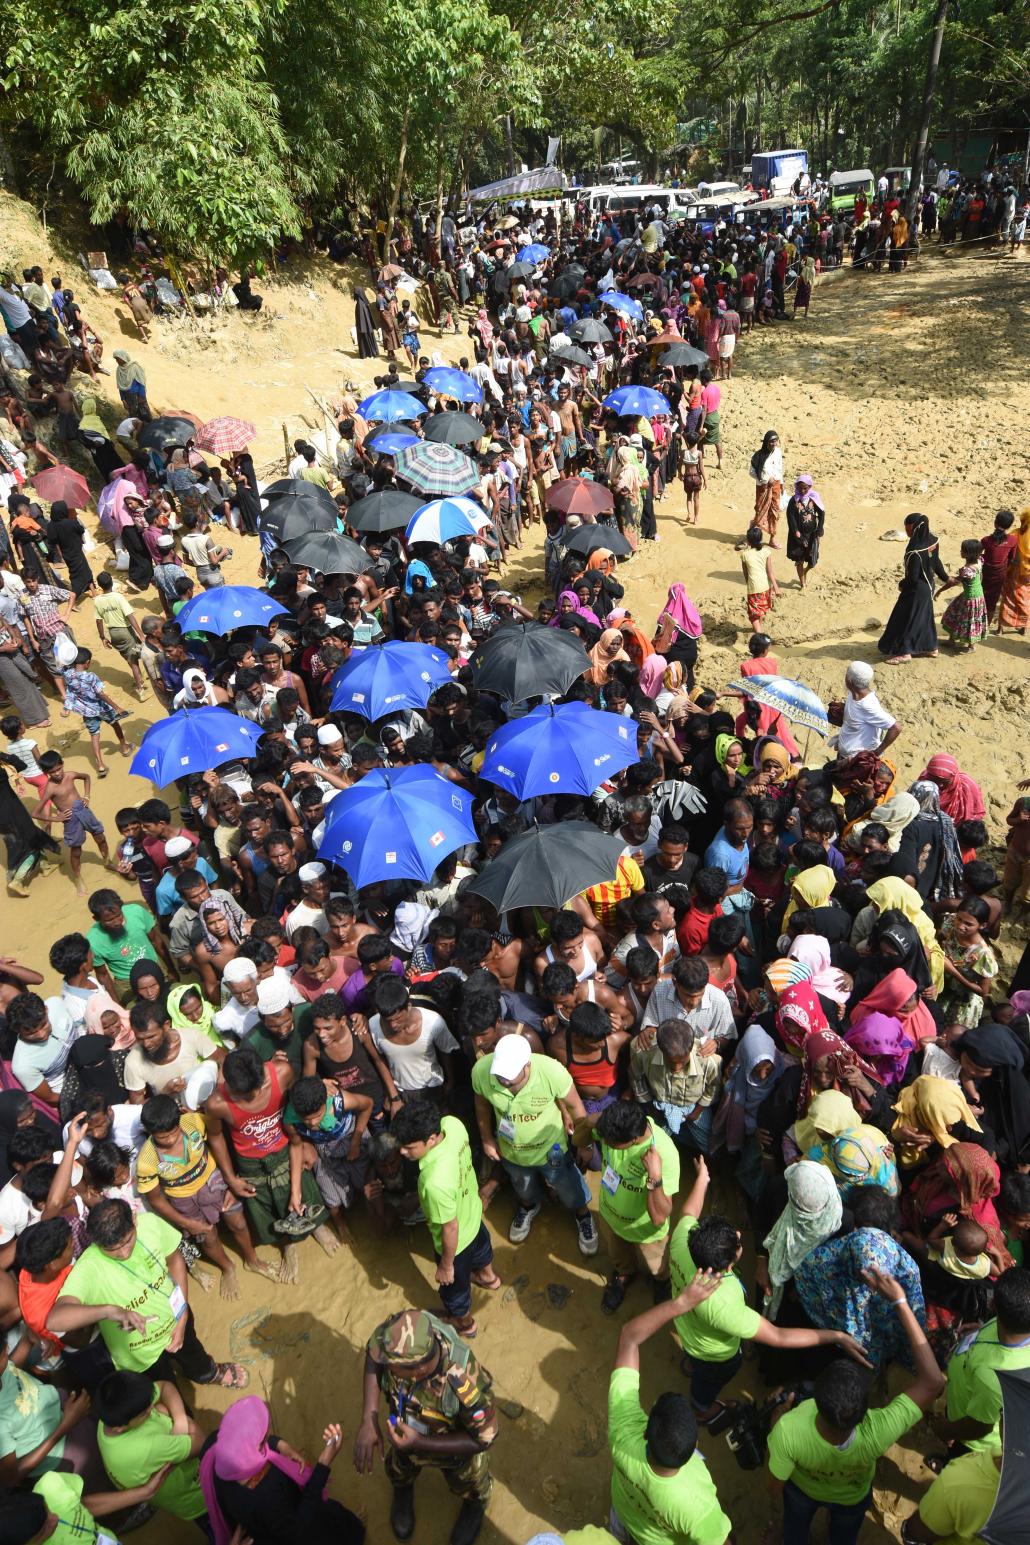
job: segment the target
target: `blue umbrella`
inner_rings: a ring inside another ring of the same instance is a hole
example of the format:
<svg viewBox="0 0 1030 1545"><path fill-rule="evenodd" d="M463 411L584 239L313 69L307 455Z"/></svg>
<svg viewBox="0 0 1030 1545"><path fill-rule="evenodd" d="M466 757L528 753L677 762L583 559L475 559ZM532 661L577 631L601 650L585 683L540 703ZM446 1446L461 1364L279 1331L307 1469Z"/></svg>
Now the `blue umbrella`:
<svg viewBox="0 0 1030 1545"><path fill-rule="evenodd" d="M518 251L516 255L516 261L530 263L536 265L542 262L550 256L550 248L542 243L531 243Z"/></svg>
<svg viewBox="0 0 1030 1545"><path fill-rule="evenodd" d="M793 723L815 731L825 737L830 733L827 709L815 692L800 681L775 675L756 675L733 682L732 688L781 714Z"/></svg>
<svg viewBox="0 0 1030 1545"><path fill-rule="evenodd" d="M414 420L428 411L425 404L407 392L384 390L379 390L359 403L359 414L370 422L388 423L400 420Z"/></svg>
<svg viewBox="0 0 1030 1545"><path fill-rule="evenodd" d="M144 735L130 766L131 773L148 778L158 787L164 787L175 779L210 769L238 758L250 758L263 731L261 727L224 708L212 706L182 709L153 725Z"/></svg>
<svg viewBox="0 0 1030 1545"><path fill-rule="evenodd" d="M479 403L483 401L483 390L469 374L455 367L432 367L424 373L423 382L440 395L447 396L462 402Z"/></svg>
<svg viewBox="0 0 1030 1545"><path fill-rule="evenodd" d="M419 443L419 437L413 434L399 432L383 431L369 438L368 445L379 454L393 454L410 446Z"/></svg>
<svg viewBox="0 0 1030 1545"><path fill-rule="evenodd" d="M591 794L604 779L638 760L636 723L632 719L594 709L580 702L557 706L543 705L498 729L487 745L481 776L523 799L550 793Z"/></svg>
<svg viewBox="0 0 1030 1545"><path fill-rule="evenodd" d="M669 401L660 393L648 388L637 386L627 386L616 389L604 399L602 406L622 416L641 416L648 417L659 414L669 414L671 410Z"/></svg>
<svg viewBox="0 0 1030 1545"><path fill-rule="evenodd" d="M266 592L252 586L222 586L205 591L186 602L175 619L182 631L197 630L213 634L224 634L242 626L265 626L271 617L287 614L287 609Z"/></svg>
<svg viewBox="0 0 1030 1545"><path fill-rule="evenodd" d="M615 291L605 291L597 297L601 304L609 306L639 322L643 321L643 306L632 297Z"/></svg>
<svg viewBox="0 0 1030 1545"><path fill-rule="evenodd" d="M378 881L394 879L428 882L443 859L462 846L478 840L471 816L473 797L428 766L421 764L393 769L372 769L360 782L335 796L328 807L323 838L318 849L318 857L342 865L358 888Z"/></svg>
<svg viewBox="0 0 1030 1545"><path fill-rule="evenodd" d="M441 498L428 502L411 517L405 532L405 539L408 544L426 542L438 545L462 536L475 535L482 526L483 508L465 497L456 496L451 498Z"/></svg>
<svg viewBox="0 0 1030 1545"><path fill-rule="evenodd" d="M391 641L379 646L373 646L356 653L338 669L333 679L332 711L349 711L374 721L395 711L423 707L438 686L451 679L448 657L441 651L422 644Z"/></svg>

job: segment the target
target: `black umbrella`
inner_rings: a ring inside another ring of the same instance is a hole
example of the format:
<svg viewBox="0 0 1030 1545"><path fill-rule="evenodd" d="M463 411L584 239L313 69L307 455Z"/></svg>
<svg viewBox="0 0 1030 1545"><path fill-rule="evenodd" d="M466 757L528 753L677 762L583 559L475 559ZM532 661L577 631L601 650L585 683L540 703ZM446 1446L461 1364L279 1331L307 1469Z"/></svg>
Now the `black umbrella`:
<svg viewBox="0 0 1030 1545"><path fill-rule="evenodd" d="M262 490L261 497L272 505L287 497L305 503L322 507L334 514L338 513L335 500L325 487L302 479L283 478L275 481Z"/></svg>
<svg viewBox="0 0 1030 1545"><path fill-rule="evenodd" d="M492 692L508 702L520 702L529 697L548 693L563 694L588 668L590 661L582 641L571 634L533 621L503 624L492 636L478 647L471 660L476 689Z"/></svg>
<svg viewBox="0 0 1030 1545"><path fill-rule="evenodd" d="M319 503L295 496L287 495L275 501L259 515L259 528L273 535L277 543L281 545L290 540L304 536L311 532L336 530L338 512L334 503L330 510Z"/></svg>
<svg viewBox="0 0 1030 1545"><path fill-rule="evenodd" d="M468 889L487 899L499 914L514 908L533 906L561 909L568 901L593 885L614 881L618 860L626 845L621 837L604 834L590 822L577 820L543 827L537 826L507 841L500 851L468 884Z"/></svg>
<svg viewBox="0 0 1030 1545"><path fill-rule="evenodd" d="M564 544L566 551L586 557L596 550L603 549L611 552L616 556L630 556L633 550L626 537L614 527L596 524L585 524L575 529Z"/></svg>
<svg viewBox="0 0 1030 1545"><path fill-rule="evenodd" d="M567 330L570 337L581 343L609 343L613 341L613 335L607 326L593 318L586 318L573 323Z"/></svg>
<svg viewBox="0 0 1030 1545"><path fill-rule="evenodd" d="M484 431L482 422L470 414L460 411L447 411L429 416L425 423L424 433L427 440L457 446L479 441L483 436Z"/></svg>
<svg viewBox="0 0 1030 1545"><path fill-rule="evenodd" d="M977 1533L989 1545L1027 1545L1027 1512L1030 1496L1028 1461L1030 1457L1030 1368L996 1370L1001 1391L1003 1411L1003 1453L1001 1475L994 1507L987 1521Z"/></svg>
<svg viewBox="0 0 1030 1545"><path fill-rule="evenodd" d="M373 561L359 544L344 534L331 530L322 530L291 538L283 543L292 563L312 568L326 575L362 573L370 567Z"/></svg>
<svg viewBox="0 0 1030 1545"><path fill-rule="evenodd" d="M577 273L566 269L550 287L558 298L565 300L571 299L580 290L585 273Z"/></svg>
<svg viewBox="0 0 1030 1545"><path fill-rule="evenodd" d="M593 358L582 349L574 347L566 347L554 351L549 356L550 360L564 365L588 368L594 363Z"/></svg>
<svg viewBox="0 0 1030 1545"><path fill-rule="evenodd" d="M386 489L372 493L350 505L344 517L348 525L361 532L375 534L406 527L414 513L423 506L426 500L395 489Z"/></svg>
<svg viewBox="0 0 1030 1545"><path fill-rule="evenodd" d="M532 275L535 271L535 265L527 262L516 262L503 272L501 276L508 284L519 281Z"/></svg>
<svg viewBox="0 0 1030 1545"><path fill-rule="evenodd" d="M197 427L189 419L173 415L162 415L149 422L139 434L138 443L140 447L161 450L171 447L183 447L198 434Z"/></svg>
<svg viewBox="0 0 1030 1545"><path fill-rule="evenodd" d="M659 362L662 366L678 368L702 367L709 363L707 354L703 351L697 349L684 342L671 344L659 357Z"/></svg>

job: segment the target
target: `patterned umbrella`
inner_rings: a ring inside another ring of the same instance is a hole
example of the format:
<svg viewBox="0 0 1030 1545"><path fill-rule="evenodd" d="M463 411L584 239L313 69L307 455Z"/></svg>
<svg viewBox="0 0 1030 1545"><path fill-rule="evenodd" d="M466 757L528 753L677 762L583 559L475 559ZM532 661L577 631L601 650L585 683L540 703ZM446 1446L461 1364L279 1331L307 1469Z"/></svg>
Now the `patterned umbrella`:
<svg viewBox="0 0 1030 1545"><path fill-rule="evenodd" d="M252 423L232 416L223 416L206 422L196 436L194 441L198 447L220 456L224 456L243 451L251 442L257 433L256 428Z"/></svg>
<svg viewBox="0 0 1030 1545"><path fill-rule="evenodd" d="M478 469L469 457L452 446L433 442L423 442L418 445L401 451L396 455L395 468L396 476L426 494L443 496L466 494L478 485L481 477Z"/></svg>
<svg viewBox="0 0 1030 1545"><path fill-rule="evenodd" d="M793 723L813 730L825 737L830 731L827 709L814 691L800 681L773 675L755 675L732 683L731 688L778 712Z"/></svg>
<svg viewBox="0 0 1030 1545"><path fill-rule="evenodd" d="M35 473L29 481L44 500L50 503L63 500L71 510L83 510L90 504L91 496L87 480L80 474L62 463Z"/></svg>

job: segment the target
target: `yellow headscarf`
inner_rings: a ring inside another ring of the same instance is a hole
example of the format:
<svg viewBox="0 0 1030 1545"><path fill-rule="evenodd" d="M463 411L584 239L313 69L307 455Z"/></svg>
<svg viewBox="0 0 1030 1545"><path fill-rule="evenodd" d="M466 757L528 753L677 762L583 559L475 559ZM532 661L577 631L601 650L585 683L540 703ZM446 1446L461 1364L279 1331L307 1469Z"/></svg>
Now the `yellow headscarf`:
<svg viewBox="0 0 1030 1545"><path fill-rule="evenodd" d="M81 400L81 414L79 422L79 428L98 434L108 441L111 439L109 431L97 413L97 407L96 398L92 396L84 396Z"/></svg>
<svg viewBox="0 0 1030 1545"><path fill-rule="evenodd" d="M810 1102L807 1114L796 1122L794 1129L794 1140L803 1153L807 1153L820 1142L821 1136L838 1137L855 1130L861 1125L861 1119L850 1098L841 1091L827 1090L816 1094Z"/></svg>
<svg viewBox="0 0 1030 1545"><path fill-rule="evenodd" d="M783 916L782 931L786 930L787 923L793 914L802 905L810 910L827 906L830 902L837 878L833 869L828 865L816 865L797 874L792 883L792 896Z"/></svg>
<svg viewBox="0 0 1030 1545"><path fill-rule="evenodd" d="M922 900L917 890L899 877L889 876L876 882L867 889L867 896L880 913L889 910L898 910L915 927L925 952L933 985L939 991L943 988L944 980L943 950L937 938L932 921L923 908Z"/></svg>
<svg viewBox="0 0 1030 1545"><path fill-rule="evenodd" d="M899 1115L891 1134L900 1126L915 1128L930 1135L941 1148L948 1148L960 1140L951 1135L947 1128L960 1121L978 1132L982 1130L958 1085L948 1080L930 1075L919 1075L912 1084L902 1090L893 1108ZM898 1151L902 1165L911 1166L924 1157L924 1149L902 1143Z"/></svg>

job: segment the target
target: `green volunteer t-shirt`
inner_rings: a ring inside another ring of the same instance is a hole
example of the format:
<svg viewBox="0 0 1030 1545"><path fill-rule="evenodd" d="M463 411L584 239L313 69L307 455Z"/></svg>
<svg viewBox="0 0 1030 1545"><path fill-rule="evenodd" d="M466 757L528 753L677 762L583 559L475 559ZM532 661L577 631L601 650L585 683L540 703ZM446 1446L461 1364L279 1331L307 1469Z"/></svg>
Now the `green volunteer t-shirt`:
<svg viewBox="0 0 1030 1545"><path fill-rule="evenodd" d="M663 1190L667 1196L674 1197L678 1189L680 1176L680 1158L674 1142L663 1129L652 1123L649 1135L631 1147L618 1149L601 1144L602 1173L599 1197L600 1215L618 1237L632 1243L651 1243L665 1238L670 1228L669 1218L659 1225L653 1223L647 1208L647 1175L644 1165L644 1155L654 1145L661 1159Z"/></svg>
<svg viewBox="0 0 1030 1545"><path fill-rule="evenodd" d="M640 1376L637 1370L617 1367L611 1374L608 1399L608 1432L613 1464L611 1495L615 1513L637 1545L669 1545L673 1540L684 1545L723 1545L731 1529L730 1519L722 1512L715 1486L702 1456L696 1451L674 1476L658 1476L647 1461L645 1433L647 1416L640 1403Z"/></svg>
<svg viewBox="0 0 1030 1545"><path fill-rule="evenodd" d="M84 1485L83 1477L74 1473L54 1471L40 1478L33 1487L33 1491L43 1499L46 1506L57 1518L57 1526L48 1539L47 1545L119 1545L115 1535L97 1523L81 1501Z"/></svg>
<svg viewBox="0 0 1030 1545"><path fill-rule="evenodd" d="M497 1081L490 1073L490 1057L483 1057L472 1070L472 1089L492 1106L496 1114L496 1130L499 1150L503 1158L524 1167L544 1166L550 1149L557 1143L564 1149L567 1145L565 1124L555 1100L567 1097L572 1088L572 1079L566 1067L553 1058L540 1054L531 1054L529 1076L524 1086L516 1093Z"/></svg>
<svg viewBox="0 0 1030 1545"><path fill-rule="evenodd" d="M783 1482L790 1480L810 1499L849 1506L863 1501L872 1487L877 1459L922 1418L920 1408L903 1392L884 1407L869 1411L844 1445L837 1447L822 1437L816 1429L817 1408L814 1400L805 1400L797 1409L787 1412L773 1428L769 1438L769 1467L773 1476Z"/></svg>
<svg viewBox="0 0 1030 1545"><path fill-rule="evenodd" d="M170 1416L154 1405L139 1424L117 1433L109 1432L103 1423L98 1423L98 1446L107 1473L118 1489L127 1490L146 1483L159 1468L170 1463L173 1467L154 1496L156 1507L190 1521L205 1514L208 1509L199 1483L199 1457L190 1457L191 1439L189 1434L175 1434ZM159 1386L155 1383L153 1392L155 1403L159 1397Z"/></svg>
<svg viewBox="0 0 1030 1545"><path fill-rule="evenodd" d="M747 1305L743 1283L731 1272L723 1280L713 1295L674 1322L682 1346L689 1355L705 1362L724 1362L736 1356L742 1340L752 1339L760 1328L761 1316ZM698 1270L690 1252L689 1236L697 1228L699 1220L688 1215L680 1220L671 1236L669 1257L672 1292L675 1298L692 1281Z"/></svg>
<svg viewBox="0 0 1030 1545"><path fill-rule="evenodd" d="M458 1228L457 1252L464 1250L475 1241L482 1223L482 1209L468 1135L463 1123L457 1117L445 1115L441 1122L443 1137L419 1162L418 1188L420 1203L430 1229L437 1254L442 1252L442 1226L457 1218Z"/></svg>
<svg viewBox="0 0 1030 1545"><path fill-rule="evenodd" d="M96 964L106 966L115 980L128 980L133 966L141 959L157 960L155 946L150 941L149 934L155 925L155 919L148 909L136 903L125 903L123 907L124 929L114 937L98 924L90 928L86 937L93 951Z"/></svg>
<svg viewBox="0 0 1030 1545"><path fill-rule="evenodd" d="M1006 1345L1000 1341L997 1320L993 1319L963 1340L949 1362L947 1370L947 1417L954 1422L966 1416L996 1428L1001 1414L1001 1392L996 1370L1030 1368L1030 1336L1017 1343ZM965 1440L968 1449L978 1451L997 1446L997 1436L993 1431L981 1438Z"/></svg>
<svg viewBox="0 0 1030 1545"><path fill-rule="evenodd" d="M87 1305L110 1304L133 1310L146 1319L144 1330L123 1330L116 1321L103 1319L98 1327L116 1368L142 1372L151 1367L170 1342L178 1317L172 1300L181 1297L167 1270L167 1257L178 1248L181 1238L180 1232L155 1214L143 1211L136 1219L136 1240L130 1256L123 1261L107 1255L92 1243L74 1265L63 1286L60 1298L73 1298Z"/></svg>
<svg viewBox="0 0 1030 1545"><path fill-rule="evenodd" d="M48 1438L61 1419L61 1404L59 1392L51 1385L43 1383L27 1371L9 1361L0 1379L0 1456L13 1454L18 1458L30 1453ZM65 1440L61 1437L36 1469L50 1468L63 1458Z"/></svg>
<svg viewBox="0 0 1030 1545"><path fill-rule="evenodd" d="M918 1511L919 1518L938 1538L938 1545L972 1545L994 1510L1001 1475L995 1458L1000 1457L999 1448L961 1455L948 1464L921 1499Z"/></svg>

